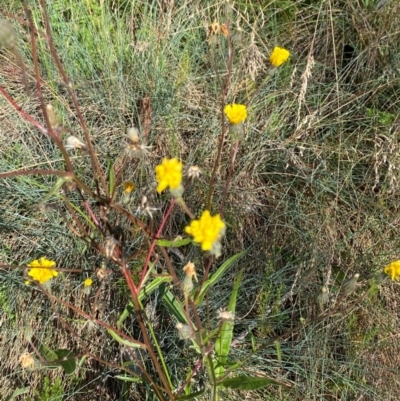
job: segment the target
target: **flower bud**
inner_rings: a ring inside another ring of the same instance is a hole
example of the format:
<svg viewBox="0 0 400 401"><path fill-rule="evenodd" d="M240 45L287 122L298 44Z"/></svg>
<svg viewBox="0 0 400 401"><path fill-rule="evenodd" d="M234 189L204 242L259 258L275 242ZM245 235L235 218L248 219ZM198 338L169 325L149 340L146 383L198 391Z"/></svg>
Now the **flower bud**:
<svg viewBox="0 0 400 401"><path fill-rule="evenodd" d="M355 291L356 290L357 282L361 274L355 273L352 278L346 279L343 283L341 288L341 292L346 295L348 295Z"/></svg>
<svg viewBox="0 0 400 401"><path fill-rule="evenodd" d="M87 150L87 148L84 142L72 135L68 137L65 142L65 149L69 150L70 149L76 149Z"/></svg>

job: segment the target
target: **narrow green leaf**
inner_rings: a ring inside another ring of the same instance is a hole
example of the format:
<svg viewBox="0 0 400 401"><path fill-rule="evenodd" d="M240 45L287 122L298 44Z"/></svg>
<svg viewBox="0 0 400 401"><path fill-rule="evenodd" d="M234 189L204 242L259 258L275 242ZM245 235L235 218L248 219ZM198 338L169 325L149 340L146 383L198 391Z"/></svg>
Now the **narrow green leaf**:
<svg viewBox="0 0 400 401"><path fill-rule="evenodd" d="M182 306L177 298L174 297L174 296L164 283L160 287L160 294L166 306L170 312L179 322L187 324L187 319Z"/></svg>
<svg viewBox="0 0 400 401"><path fill-rule="evenodd" d="M240 258L248 251L243 251L231 257L221 265L218 269L209 279L205 281L200 292L197 297L196 302L196 306L199 306L201 304L206 293L211 286L218 282L218 281L228 269L230 267Z"/></svg>
<svg viewBox="0 0 400 401"><path fill-rule="evenodd" d="M142 381L141 378L137 377L135 377L124 375L117 375L113 377L126 382L140 382Z"/></svg>
<svg viewBox="0 0 400 401"><path fill-rule="evenodd" d="M193 398L199 397L203 395L205 391L205 389L203 389L199 391L198 392L185 395L178 396L177 400L179 401L190 400L195 399Z"/></svg>
<svg viewBox="0 0 400 401"><path fill-rule="evenodd" d="M185 239L175 240L170 240L172 241L162 239L158 240L157 240L156 244L159 246L166 247L175 247L175 248L183 246L188 244L192 242L192 239L190 238L183 238Z"/></svg>
<svg viewBox="0 0 400 401"><path fill-rule="evenodd" d="M225 370L224 366L227 361L227 357L229 353L233 335L234 322L226 321L222 324L222 328L218 337L215 344L216 360L218 366L215 369L215 374L217 378L222 376L224 374ZM235 313L236 305L237 298L243 274L243 270L242 269L237 277L236 277L229 304L228 309L229 312Z"/></svg>
<svg viewBox="0 0 400 401"><path fill-rule="evenodd" d="M59 361L55 363L59 364L62 367L67 374L71 374L75 371L76 367L76 362L75 358L72 358L73 354L71 350L65 349L59 349L54 352L56 353L59 360ZM67 359L63 360L65 359L63 358L69 358Z"/></svg>
<svg viewBox="0 0 400 401"><path fill-rule="evenodd" d="M107 329L108 332L114 340L123 345L135 348L144 348L143 344L138 343L127 340L122 338L114 331L110 329Z"/></svg>
<svg viewBox="0 0 400 401"><path fill-rule="evenodd" d="M271 385L282 385L274 380L269 378L255 377L241 375L233 378L229 378L225 379L218 383L218 386L226 388L234 389L239 390L254 390Z"/></svg>
<svg viewBox="0 0 400 401"><path fill-rule="evenodd" d="M14 399L16 397L20 395L25 394L29 392L29 388L16 388L13 393L4 400L6 401L10 401Z"/></svg>

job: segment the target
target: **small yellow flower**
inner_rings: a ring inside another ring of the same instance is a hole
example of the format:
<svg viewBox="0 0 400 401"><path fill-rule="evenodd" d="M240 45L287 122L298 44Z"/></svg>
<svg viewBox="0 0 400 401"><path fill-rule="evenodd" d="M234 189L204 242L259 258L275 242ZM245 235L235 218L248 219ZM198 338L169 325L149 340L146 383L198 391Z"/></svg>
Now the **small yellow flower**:
<svg viewBox="0 0 400 401"><path fill-rule="evenodd" d="M190 225L185 228L185 232L193 236L194 237L194 241L200 243L202 250L206 251L210 251L218 257L220 253L220 240L225 232L225 223L221 219L219 214L211 216L209 211L205 210L202 214L199 220L193 220Z"/></svg>
<svg viewBox="0 0 400 401"><path fill-rule="evenodd" d="M245 105L241 104L233 104L229 105L229 104L225 106L224 111L231 125L232 124L239 124L246 120L247 116L247 109Z"/></svg>
<svg viewBox="0 0 400 401"><path fill-rule="evenodd" d="M43 257L38 260L35 260L27 265L31 267L27 275L33 278L32 279L37 281L41 284L45 283L58 275L58 272L52 268L57 264L53 261L49 260Z"/></svg>
<svg viewBox="0 0 400 401"><path fill-rule="evenodd" d="M160 193L169 187L172 190L176 190L181 187L182 175L182 163L176 158L171 159L163 158L162 163L155 168L156 174L156 180L158 184L156 189L158 193Z"/></svg>
<svg viewBox="0 0 400 401"><path fill-rule="evenodd" d="M93 282L94 281L90 278L86 278L88 279L85 279L84 283L84 287L88 287L92 286Z"/></svg>
<svg viewBox="0 0 400 401"><path fill-rule="evenodd" d="M283 48L277 47L276 46L270 56L270 60L271 64L275 67L278 67L287 61L290 55L289 51Z"/></svg>
<svg viewBox="0 0 400 401"><path fill-rule="evenodd" d="M132 181L128 181L123 184L125 194L129 194L134 190L135 186L133 182Z"/></svg>
<svg viewBox="0 0 400 401"><path fill-rule="evenodd" d="M399 280L400 276L400 260L395 260L397 261L394 261L384 268L384 273L391 277L392 280Z"/></svg>

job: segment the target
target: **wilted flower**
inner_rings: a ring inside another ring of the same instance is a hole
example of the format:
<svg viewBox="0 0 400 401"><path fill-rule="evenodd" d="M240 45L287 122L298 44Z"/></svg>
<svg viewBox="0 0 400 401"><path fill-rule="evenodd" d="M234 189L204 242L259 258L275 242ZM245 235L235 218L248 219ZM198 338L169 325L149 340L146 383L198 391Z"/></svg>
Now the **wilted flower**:
<svg viewBox="0 0 400 401"><path fill-rule="evenodd" d="M322 311L324 305L328 303L329 301L329 297L328 290L326 286L323 286L322 288L321 286L321 290L317 298L317 301Z"/></svg>
<svg viewBox="0 0 400 401"><path fill-rule="evenodd" d="M183 192L183 188L181 184L182 178L182 163L176 158L171 159L163 158L162 163L155 168L156 174L157 188L157 192L160 193L169 187L173 191L180 191L181 188Z"/></svg>
<svg viewBox="0 0 400 401"><path fill-rule="evenodd" d="M278 67L287 61L290 55L289 51L283 48L279 47L275 47L272 52L270 56L270 60L271 64L275 67Z"/></svg>
<svg viewBox="0 0 400 401"><path fill-rule="evenodd" d="M241 104L229 104L225 106L224 111L230 123L231 124L236 125L234 124L239 124L245 121L247 117L247 109L245 105Z"/></svg>
<svg viewBox="0 0 400 401"><path fill-rule="evenodd" d="M221 252L221 246L220 241L225 232L225 224L221 219L219 214L212 216L208 210L205 210L201 215L200 219L192 221L189 226L185 227L185 232L193 236L194 241L201 244L202 250L207 251L219 258Z"/></svg>
<svg viewBox="0 0 400 401"><path fill-rule="evenodd" d="M33 368L35 364L35 361L32 355L28 353L25 353L20 356L19 361L23 369Z"/></svg>
<svg viewBox="0 0 400 401"><path fill-rule="evenodd" d="M193 280L193 276L196 281L198 281L197 278L194 263L190 262L185 265L183 269L185 273L185 277L182 283L182 289L185 295L189 296L194 287Z"/></svg>
<svg viewBox="0 0 400 401"><path fill-rule="evenodd" d="M217 313L218 318L224 321L226 321L233 322L235 318L235 314L232 312L222 308L218 310Z"/></svg>
<svg viewBox="0 0 400 401"><path fill-rule="evenodd" d="M194 333L193 332L192 328L188 325L185 325L179 322L175 326L178 331L179 338L184 340L187 339L192 338Z"/></svg>
<svg viewBox="0 0 400 401"><path fill-rule="evenodd" d="M45 283L58 275L58 273L56 270L52 269L56 264L54 261L46 259L47 258L43 257L38 260L35 260L28 264L31 268L28 272L28 276L32 277L33 280L37 281L41 284Z"/></svg>
<svg viewBox="0 0 400 401"><path fill-rule="evenodd" d="M126 144L125 149L126 153L130 156L133 157L140 158L146 155L147 154L149 149L151 149L151 146L146 146L141 143L140 138L139 130L135 127L132 127L127 130L127 136L129 140L128 144Z"/></svg>
<svg viewBox="0 0 400 401"><path fill-rule="evenodd" d="M83 142L78 138L72 135L68 137L65 142L65 149L69 150L72 149L76 149L87 150L87 147L85 143Z"/></svg>
<svg viewBox="0 0 400 401"><path fill-rule="evenodd" d="M150 204L146 195L143 195L139 206L136 213L142 213L148 215L151 219L153 218L152 213L158 210L158 208L152 207Z"/></svg>
<svg viewBox="0 0 400 401"><path fill-rule="evenodd" d="M104 245L105 255L108 258L112 258L114 255L114 251L115 251L118 244L118 242L113 235L110 235L106 237Z"/></svg>
<svg viewBox="0 0 400 401"><path fill-rule="evenodd" d="M395 260L397 261L394 261L384 268L384 273L388 275L393 281L395 280L399 280L400 276L400 260Z"/></svg>
<svg viewBox="0 0 400 401"><path fill-rule="evenodd" d="M187 175L190 179L195 180L193 179L198 179L201 173L201 171L199 167L197 166L190 166L187 172Z"/></svg>
<svg viewBox="0 0 400 401"><path fill-rule="evenodd" d="M360 274L356 273L350 278L345 280L343 283L341 288L341 292L346 295L348 295L355 291L357 284L357 282L360 276Z"/></svg>

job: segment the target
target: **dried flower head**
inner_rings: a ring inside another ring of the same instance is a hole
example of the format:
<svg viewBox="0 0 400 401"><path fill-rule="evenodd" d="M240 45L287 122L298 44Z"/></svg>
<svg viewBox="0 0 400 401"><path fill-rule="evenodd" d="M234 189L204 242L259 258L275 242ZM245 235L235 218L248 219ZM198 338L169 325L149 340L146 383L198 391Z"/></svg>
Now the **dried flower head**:
<svg viewBox="0 0 400 401"><path fill-rule="evenodd" d="M220 25L220 31L223 36L226 37L228 36L229 32L227 25L224 23Z"/></svg>
<svg viewBox="0 0 400 401"><path fill-rule="evenodd" d="M341 290L342 293L348 295L355 291L356 290L357 282L360 276L360 274L356 273L352 277L345 280L342 285Z"/></svg>
<svg viewBox="0 0 400 401"><path fill-rule="evenodd" d="M73 149L87 150L87 147L85 143L83 142L78 138L72 135L66 139L64 147L68 150Z"/></svg>
<svg viewBox="0 0 400 401"><path fill-rule="evenodd" d="M47 258L43 257L41 259L35 260L28 264L31 268L28 272L28 276L29 276L34 280L41 284L45 283L58 275L58 272L52 268L57 264L54 261L46 259Z"/></svg>
<svg viewBox="0 0 400 401"><path fill-rule="evenodd" d="M245 105L241 104L229 104L225 106L224 111L231 125L232 124L238 124L242 123L246 120L247 116L247 109Z"/></svg>
<svg viewBox="0 0 400 401"><path fill-rule="evenodd" d="M194 263L190 262L188 263L187 263L183 269L185 273L185 277L183 281L182 282L182 289L185 295L185 296L189 296L192 291L194 287L193 280L193 276L197 283L197 278Z"/></svg>
<svg viewBox="0 0 400 401"><path fill-rule="evenodd" d="M328 303L329 301L329 295L328 290L326 286L322 286L324 287L321 287L320 293L318 294L317 301L322 311L324 305Z"/></svg>
<svg viewBox="0 0 400 401"><path fill-rule="evenodd" d="M132 127L128 129L127 134L128 142L125 146L125 152L126 152L128 156L135 158L141 158L147 155L149 150L151 149L151 146L145 146L145 145L141 143L139 131L136 127Z"/></svg>
<svg viewBox="0 0 400 401"><path fill-rule="evenodd" d="M105 281L109 279L112 273L112 270L107 270L104 264L98 269L96 271L96 275L99 281Z"/></svg>
<svg viewBox="0 0 400 401"><path fill-rule="evenodd" d="M232 312L222 308L217 311L217 317L222 320L225 321L233 322L235 318L235 314Z"/></svg>
<svg viewBox="0 0 400 401"><path fill-rule="evenodd" d="M400 276L400 260L398 260L391 262L389 265L384 268L383 272L390 277L392 281L399 280Z"/></svg>
<svg viewBox="0 0 400 401"><path fill-rule="evenodd" d="M178 331L179 338L182 339L186 339L193 338L193 331L189 325L185 325L179 322L175 326Z"/></svg>
<svg viewBox="0 0 400 401"><path fill-rule="evenodd" d="M190 166L188 170L187 175L191 180L198 179L201 173L201 171L199 167L197 166Z"/></svg>
<svg viewBox="0 0 400 401"><path fill-rule="evenodd" d="M46 109L49 120L50 126L54 129L59 127L59 123L53 107L51 104L47 104L49 105L46 105Z"/></svg>
<svg viewBox="0 0 400 401"><path fill-rule="evenodd" d="M19 361L23 369L26 369L33 368L35 364L35 361L32 355L28 353L25 353L20 356Z"/></svg>
<svg viewBox="0 0 400 401"><path fill-rule="evenodd" d="M156 166L155 171L156 171L157 191L159 193L163 192L165 189L170 188L170 190L178 190L181 188L183 189L181 184L182 180L182 163L176 158L171 159L163 158L161 165Z"/></svg>
<svg viewBox="0 0 400 401"><path fill-rule="evenodd" d="M104 245L105 255L107 258L111 258L116 255L114 255L118 242L113 235L110 235L106 237Z"/></svg>
<svg viewBox="0 0 400 401"><path fill-rule="evenodd" d="M139 206L137 209L136 213L139 214L144 214L148 216L152 219L153 217L152 213L158 210L158 208L152 207L150 204L146 195L143 195Z"/></svg>
<svg viewBox="0 0 400 401"><path fill-rule="evenodd" d="M272 52L270 56L270 60L271 64L275 67L278 67L287 61L290 55L289 51L283 48L279 47L275 47Z"/></svg>
<svg viewBox="0 0 400 401"><path fill-rule="evenodd" d="M201 244L202 251L208 251L217 257L219 257L221 253L221 246L220 241L225 232L226 227L219 214L212 216L208 210L205 210L201 215L200 219L192 221L189 226L185 227L185 232L193 236L194 241Z"/></svg>

